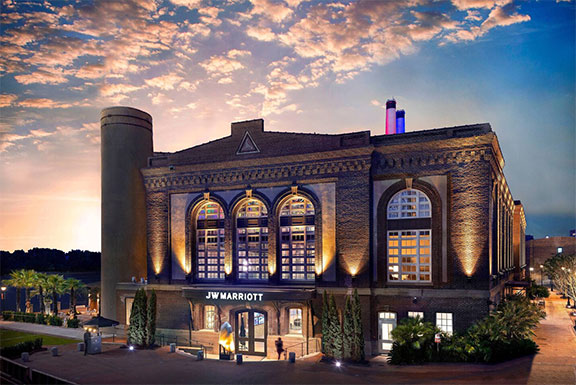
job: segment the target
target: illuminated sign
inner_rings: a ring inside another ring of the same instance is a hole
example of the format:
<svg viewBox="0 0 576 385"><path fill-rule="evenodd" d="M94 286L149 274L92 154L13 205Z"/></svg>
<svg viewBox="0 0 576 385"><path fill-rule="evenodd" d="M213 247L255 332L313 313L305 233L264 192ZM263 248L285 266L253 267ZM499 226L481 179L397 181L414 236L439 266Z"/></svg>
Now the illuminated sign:
<svg viewBox="0 0 576 385"><path fill-rule="evenodd" d="M204 299L213 300L222 300L243 301L262 301L263 293L255 293L233 292L209 291Z"/></svg>

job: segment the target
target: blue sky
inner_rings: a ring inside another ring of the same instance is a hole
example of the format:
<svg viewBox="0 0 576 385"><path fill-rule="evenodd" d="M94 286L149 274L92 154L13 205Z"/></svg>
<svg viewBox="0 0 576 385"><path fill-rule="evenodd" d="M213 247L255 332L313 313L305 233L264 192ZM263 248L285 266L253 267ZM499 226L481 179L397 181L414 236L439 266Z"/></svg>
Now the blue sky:
<svg viewBox="0 0 576 385"><path fill-rule="evenodd" d="M227 135L231 121L264 117L267 130L334 133L361 130L384 134L384 102L393 96L406 111L408 131L489 121L498 136L506 162L505 173L514 198L524 202L528 221L528 232L536 236L568 234L569 229L576 228L575 49L575 7L573 1L451 0L362 1L238 0L223 1L185 0L15 2L3 0L0 70L0 230L0 249L11 250L36 246L100 250L99 110L110 105L130 105L153 114L155 151L175 151Z"/></svg>

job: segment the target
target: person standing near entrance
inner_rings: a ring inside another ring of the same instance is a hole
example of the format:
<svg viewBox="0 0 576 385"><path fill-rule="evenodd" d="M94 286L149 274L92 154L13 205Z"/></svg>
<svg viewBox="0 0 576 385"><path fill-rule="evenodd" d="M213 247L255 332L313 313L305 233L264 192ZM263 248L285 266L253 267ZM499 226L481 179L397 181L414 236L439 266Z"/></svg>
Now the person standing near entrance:
<svg viewBox="0 0 576 385"><path fill-rule="evenodd" d="M87 353L91 340L91 334L89 330L86 330L83 337L85 346L84 347L84 355L87 355Z"/></svg>
<svg viewBox="0 0 576 385"><path fill-rule="evenodd" d="M278 360L280 360L281 354L284 351L283 346L283 342L281 339L281 337L279 337L278 340L275 341L276 348L278 355Z"/></svg>

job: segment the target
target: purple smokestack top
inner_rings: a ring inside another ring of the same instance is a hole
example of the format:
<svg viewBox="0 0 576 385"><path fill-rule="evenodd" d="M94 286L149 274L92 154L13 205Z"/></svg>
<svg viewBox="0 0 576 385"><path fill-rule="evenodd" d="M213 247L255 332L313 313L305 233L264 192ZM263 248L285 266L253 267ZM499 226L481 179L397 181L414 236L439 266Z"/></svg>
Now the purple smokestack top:
<svg viewBox="0 0 576 385"><path fill-rule="evenodd" d="M396 101L393 99L391 99L386 101L386 135L396 134Z"/></svg>

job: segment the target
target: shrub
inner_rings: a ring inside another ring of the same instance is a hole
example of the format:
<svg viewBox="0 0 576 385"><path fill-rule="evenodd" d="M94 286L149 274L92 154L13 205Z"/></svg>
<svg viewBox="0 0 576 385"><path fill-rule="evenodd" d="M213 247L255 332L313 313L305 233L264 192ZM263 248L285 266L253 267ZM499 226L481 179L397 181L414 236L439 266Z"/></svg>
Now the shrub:
<svg viewBox="0 0 576 385"><path fill-rule="evenodd" d="M79 319L75 318L72 318L67 321L67 327L70 328L78 328L80 323Z"/></svg>
<svg viewBox="0 0 576 385"><path fill-rule="evenodd" d="M394 340L393 347L388 359L391 364L417 364L430 361L433 357L435 349L434 338L436 333L440 332L439 328L428 322L423 322L419 317L402 320L398 326L391 332Z"/></svg>
<svg viewBox="0 0 576 385"><path fill-rule="evenodd" d="M41 313L37 313L36 316L35 323L40 324L46 324L46 318L45 314Z"/></svg>
<svg viewBox="0 0 576 385"><path fill-rule="evenodd" d="M41 337L34 340L25 341L12 346L5 347L0 349L0 355L9 358L17 358L24 352L31 352L39 350L42 348L43 341Z"/></svg>
<svg viewBox="0 0 576 385"><path fill-rule="evenodd" d="M149 297L148 301L147 314L147 322L146 327L147 345L149 346L153 346L155 342L156 330L156 324L157 302L155 290L152 290Z"/></svg>
<svg viewBox="0 0 576 385"><path fill-rule="evenodd" d="M63 320L59 317L56 315L52 315L47 318L48 324L48 325L55 326L62 326L63 324Z"/></svg>
<svg viewBox="0 0 576 385"><path fill-rule="evenodd" d="M3 320L8 321L14 318L14 312L12 311L3 311L2 314Z"/></svg>
<svg viewBox="0 0 576 385"><path fill-rule="evenodd" d="M548 298L550 294L549 290L546 286L537 285L534 280L533 280L531 285L528 288L526 294L530 299L541 298Z"/></svg>
<svg viewBox="0 0 576 385"><path fill-rule="evenodd" d="M135 295L130 318L130 324L128 330L128 339L129 343L133 343L139 346L145 346L147 341L146 336L147 310L147 297L144 289L139 289Z"/></svg>

